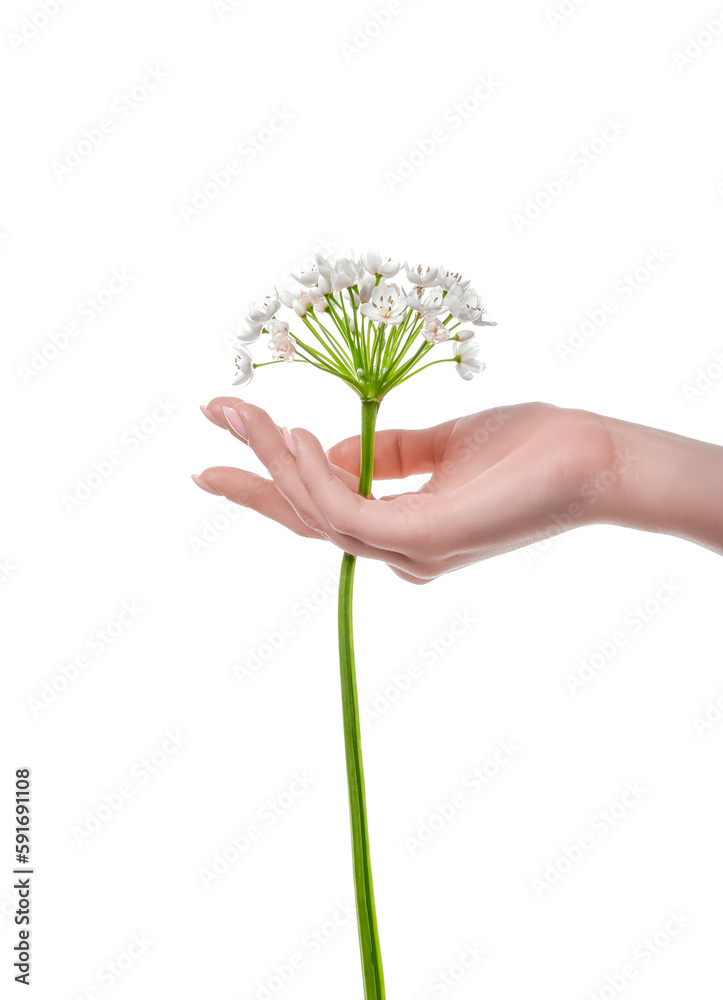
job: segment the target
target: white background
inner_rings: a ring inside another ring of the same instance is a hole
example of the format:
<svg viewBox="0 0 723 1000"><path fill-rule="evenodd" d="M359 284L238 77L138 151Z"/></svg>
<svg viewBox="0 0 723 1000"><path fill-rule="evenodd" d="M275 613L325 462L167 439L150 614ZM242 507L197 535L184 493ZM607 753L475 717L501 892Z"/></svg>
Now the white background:
<svg viewBox="0 0 723 1000"><path fill-rule="evenodd" d="M12 812L14 768L33 769L34 995L41 998L118 997L362 997L356 931L338 908L352 891L333 597L327 586L340 554L198 491L189 476L217 463L256 466L244 447L206 422L197 405L232 391L228 338L251 300L320 248L366 250L462 269L482 291L499 326L482 334L486 373L467 385L442 365L394 393L381 409L379 427L423 426L491 406L535 399L589 409L719 442L722 396L720 295L723 156L720 127L723 41L706 32L689 62L674 59L720 10L706 3L588 1L555 21L543 2L274 3L71 2L41 6L7 0L2 9L2 279L4 472L0 599L5 626L0 891L3 995L12 991ZM612 997L627 962L636 974L625 991L637 998L720 997L722 724L697 733L693 723L721 693L720 557L676 539L603 527L582 529L414 589L376 563L358 568L356 611L360 702L387 708L363 732L380 934L390 1000L430 998ZM281 366L259 372L246 394L284 424L311 428L327 446L357 429L357 397L319 373ZM416 852L405 844L502 741L518 746L514 758ZM281 111L291 121L192 219L180 209ZM563 680L622 628L626 642L574 697ZM207 888L199 873L253 822L264 834ZM258 814L305 770L314 783L271 827ZM548 890L534 884L584 832L594 846ZM558 346L612 295L617 309L563 361ZM650 962L638 950L674 909L686 925ZM594 827L631 781L646 792L603 837ZM78 830L125 781L133 794L79 844ZM668 259L630 296L612 291L647 260L653 247ZM487 951L449 990L439 978L473 942ZM169 730L187 739L148 780L140 762L162 746ZM121 461L82 503L67 503L94 470L119 449ZM101 143L64 172L65 158L102 119L111 121ZM441 657L429 653L460 613L475 619ZM106 289L114 269L127 272L126 287L98 311L86 301ZM591 158L585 152L611 117L621 134ZM297 952L305 965L276 992L275 972ZM120 634L113 624L124 601L144 609ZM638 629L625 616L648 600L656 612ZM327 922L325 946L313 955L304 937ZM85 652L89 663L69 684L60 671ZM554 200L544 189L567 168L573 179ZM123 958L135 934L152 942L138 959ZM263 644L289 621L294 629L275 652ZM424 670L400 697L400 676L415 662ZM672 581L676 597L655 606L660 580ZM487 101L474 97L480 78L495 81ZM251 678L240 676L253 653L265 657ZM137 107L114 103L139 86Z"/></svg>

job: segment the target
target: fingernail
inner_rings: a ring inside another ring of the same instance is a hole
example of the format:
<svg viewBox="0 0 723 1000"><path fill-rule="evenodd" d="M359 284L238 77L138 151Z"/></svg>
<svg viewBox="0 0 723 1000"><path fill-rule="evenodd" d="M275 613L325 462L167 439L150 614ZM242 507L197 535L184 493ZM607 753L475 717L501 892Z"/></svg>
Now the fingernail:
<svg viewBox="0 0 723 1000"><path fill-rule="evenodd" d="M206 406L202 405L200 407L201 411L210 421L215 423L215 420L210 410Z"/></svg>
<svg viewBox="0 0 723 1000"><path fill-rule="evenodd" d="M282 435L287 446L292 455L296 456L296 446L290 431L287 427L282 427Z"/></svg>
<svg viewBox="0 0 723 1000"><path fill-rule="evenodd" d="M223 494L210 485L202 476L192 475L191 477L197 486L203 490L213 495L221 496Z"/></svg>
<svg viewBox="0 0 723 1000"><path fill-rule="evenodd" d="M231 429L243 440L247 443L248 437L248 433L245 424L237 410L235 408L223 406L223 410L224 416Z"/></svg>

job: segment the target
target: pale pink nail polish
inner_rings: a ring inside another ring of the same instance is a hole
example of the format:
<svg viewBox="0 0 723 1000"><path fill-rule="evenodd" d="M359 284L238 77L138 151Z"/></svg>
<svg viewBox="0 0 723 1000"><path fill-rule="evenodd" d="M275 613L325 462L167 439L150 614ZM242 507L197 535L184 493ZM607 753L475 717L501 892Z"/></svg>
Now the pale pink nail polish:
<svg viewBox="0 0 723 1000"><path fill-rule="evenodd" d="M282 435L287 446L292 455L296 456L296 447L291 433L287 427L282 427Z"/></svg>
<svg viewBox="0 0 723 1000"><path fill-rule="evenodd" d="M191 477L197 486L203 490L213 495L222 496L223 494L210 485L202 476L194 475Z"/></svg>
<svg viewBox="0 0 723 1000"><path fill-rule="evenodd" d="M248 439L248 433L244 422L237 410L235 408L223 406L223 410L224 416L229 426L245 443Z"/></svg>
<svg viewBox="0 0 723 1000"><path fill-rule="evenodd" d="M202 413L212 422L216 422L214 417L210 410L206 406L202 405L200 407Z"/></svg>

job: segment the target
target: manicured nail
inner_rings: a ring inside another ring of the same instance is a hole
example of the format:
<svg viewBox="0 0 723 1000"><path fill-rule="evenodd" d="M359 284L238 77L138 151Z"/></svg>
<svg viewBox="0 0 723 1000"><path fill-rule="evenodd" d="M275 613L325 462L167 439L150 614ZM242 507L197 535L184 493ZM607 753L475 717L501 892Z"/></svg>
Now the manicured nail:
<svg viewBox="0 0 723 1000"><path fill-rule="evenodd" d="M222 496L223 494L210 485L202 476L194 475L191 477L197 486L203 490L213 495Z"/></svg>
<svg viewBox="0 0 723 1000"><path fill-rule="evenodd" d="M243 440L246 442L248 441L248 433L244 422L237 410L235 408L223 406L223 412L226 420L231 429Z"/></svg>
<svg viewBox="0 0 723 1000"><path fill-rule="evenodd" d="M210 421L215 423L215 419L210 410L206 406L202 405L200 407L201 411Z"/></svg>
<svg viewBox="0 0 723 1000"><path fill-rule="evenodd" d="M292 455L296 456L296 446L290 431L287 427L282 427L282 435L287 446Z"/></svg>

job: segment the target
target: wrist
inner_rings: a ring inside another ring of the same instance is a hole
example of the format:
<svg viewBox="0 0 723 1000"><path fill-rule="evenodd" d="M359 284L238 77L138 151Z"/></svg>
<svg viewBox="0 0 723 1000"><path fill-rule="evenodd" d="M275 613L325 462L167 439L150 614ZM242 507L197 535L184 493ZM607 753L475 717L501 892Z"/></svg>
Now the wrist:
<svg viewBox="0 0 723 1000"><path fill-rule="evenodd" d="M674 434L666 431L603 416L603 421L611 437L620 470L603 504L600 521L687 538L723 554L723 447Z"/></svg>

